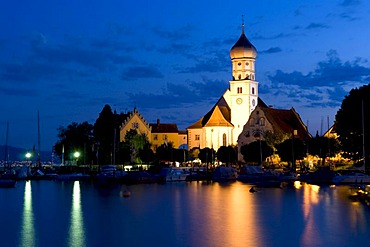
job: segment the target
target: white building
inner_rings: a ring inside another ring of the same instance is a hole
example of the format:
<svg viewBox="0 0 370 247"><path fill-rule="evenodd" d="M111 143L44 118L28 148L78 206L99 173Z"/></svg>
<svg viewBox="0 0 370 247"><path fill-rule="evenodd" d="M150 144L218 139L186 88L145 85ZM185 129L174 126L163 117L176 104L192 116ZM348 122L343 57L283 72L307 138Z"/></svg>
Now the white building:
<svg viewBox="0 0 370 247"><path fill-rule="evenodd" d="M188 148L190 149L195 147L204 148L208 147L217 150L222 146L237 145L238 136L242 131L244 126L247 122L251 113L259 102L258 97L258 83L255 76L255 62L257 54L256 49L247 38L244 32L244 25L243 23L241 36L231 49L230 54L232 65L232 79L229 83L229 87L210 111L196 122L187 128L188 134Z"/></svg>

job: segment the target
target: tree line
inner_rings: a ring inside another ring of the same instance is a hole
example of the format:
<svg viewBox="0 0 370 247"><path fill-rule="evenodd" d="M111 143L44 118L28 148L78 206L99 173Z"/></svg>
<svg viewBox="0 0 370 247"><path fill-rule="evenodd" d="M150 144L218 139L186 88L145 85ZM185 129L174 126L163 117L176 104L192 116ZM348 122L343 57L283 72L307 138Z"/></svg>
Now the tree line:
<svg viewBox="0 0 370 247"><path fill-rule="evenodd" d="M93 125L87 122L79 123L74 122L65 127L58 127L58 140L54 147L56 154L65 160L74 160L73 153L78 151L83 155L78 160L78 164L95 164L99 165L107 164L143 163L166 161L177 161L182 162L192 159L198 158L204 163L211 163L217 160L229 164L237 162L237 147L221 147L216 151L208 148L187 150L174 148L172 143L166 143L160 146L153 153L148 137L133 130L126 133L125 141L120 142L120 127L130 113L114 113L109 105L105 105ZM334 129L339 138L329 138L317 135L307 140L300 140L282 133L276 133L268 132L264 133L264 140L254 142L241 147L240 151L245 161L251 163L259 164L274 154L278 154L281 160L289 163L292 167L296 160L302 159L308 155L318 156L324 161L326 157L332 157L339 153L344 157L357 162L364 162L368 157L370 140L368 134L370 101L370 84L358 88L352 89L344 99L335 117Z"/></svg>

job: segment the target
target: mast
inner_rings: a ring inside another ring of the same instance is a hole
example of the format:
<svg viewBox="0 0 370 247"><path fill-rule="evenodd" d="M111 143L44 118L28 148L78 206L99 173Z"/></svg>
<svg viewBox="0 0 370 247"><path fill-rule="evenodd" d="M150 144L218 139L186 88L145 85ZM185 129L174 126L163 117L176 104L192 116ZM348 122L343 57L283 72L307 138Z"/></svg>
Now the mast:
<svg viewBox="0 0 370 247"><path fill-rule="evenodd" d="M364 113L364 106L363 97L362 100L362 144L363 148L362 146L363 156L363 171L366 172L366 166L365 162L366 158L365 151L365 130Z"/></svg>
<svg viewBox="0 0 370 247"><path fill-rule="evenodd" d="M8 145L9 137L9 121L7 121L6 136L5 149L4 156L5 154L4 158L5 164L6 166L9 158L9 149Z"/></svg>
<svg viewBox="0 0 370 247"><path fill-rule="evenodd" d="M39 115L39 111L36 113L38 113L37 118L38 116L38 146L37 161L38 167L41 168L41 164L40 153L40 122Z"/></svg>

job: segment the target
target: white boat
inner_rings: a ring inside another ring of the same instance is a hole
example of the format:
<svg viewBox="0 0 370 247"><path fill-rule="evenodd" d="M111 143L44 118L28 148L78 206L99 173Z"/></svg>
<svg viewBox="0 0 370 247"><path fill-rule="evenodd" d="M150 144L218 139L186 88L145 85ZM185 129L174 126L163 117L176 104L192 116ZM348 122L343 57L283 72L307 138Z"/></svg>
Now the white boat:
<svg viewBox="0 0 370 247"><path fill-rule="evenodd" d="M354 173L342 174L344 175L340 174L334 176L333 181L334 184L370 184L370 176L366 174L358 172L352 172Z"/></svg>
<svg viewBox="0 0 370 247"><path fill-rule="evenodd" d="M160 175L164 178L166 182L179 181L186 181L187 177L190 175L190 171L189 168L183 167L170 167L166 168L162 168Z"/></svg>

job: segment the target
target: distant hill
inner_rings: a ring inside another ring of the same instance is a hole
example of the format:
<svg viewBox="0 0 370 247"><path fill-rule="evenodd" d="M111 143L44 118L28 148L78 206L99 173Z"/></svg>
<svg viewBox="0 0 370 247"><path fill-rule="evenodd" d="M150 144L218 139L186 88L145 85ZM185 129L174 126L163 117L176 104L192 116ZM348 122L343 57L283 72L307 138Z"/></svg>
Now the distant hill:
<svg viewBox="0 0 370 247"><path fill-rule="evenodd" d="M28 152L32 152L32 150L27 149L8 146L8 152L9 156L8 161L22 161L27 160L24 155ZM51 162L52 158L52 152L50 151L42 151L41 150L40 155L41 162ZM6 160L6 146L4 145L0 145L0 160ZM32 160L36 161L37 157L33 157ZM37 149L36 152L35 156L37 156ZM56 159L56 157L53 158Z"/></svg>

